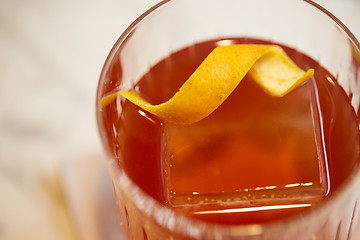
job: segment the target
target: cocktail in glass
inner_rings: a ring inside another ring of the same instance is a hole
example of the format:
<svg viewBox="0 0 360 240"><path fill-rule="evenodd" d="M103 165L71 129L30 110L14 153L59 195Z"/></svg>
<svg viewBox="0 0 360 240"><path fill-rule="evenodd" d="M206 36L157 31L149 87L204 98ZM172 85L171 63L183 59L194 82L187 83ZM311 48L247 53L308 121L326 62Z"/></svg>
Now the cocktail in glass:
<svg viewBox="0 0 360 240"><path fill-rule="evenodd" d="M109 167L121 218L129 239L356 239L360 211L358 205L360 181L359 170L359 126L357 119L360 100L359 70L359 43L347 28L331 14L311 1L231 1L183 1L175 0L161 2L140 16L121 36L109 54L101 74L97 98L97 114L100 133L109 158ZM106 106L99 106L102 98L123 88L135 88L156 104L169 98L209 52L216 46L239 43L280 44L301 68L315 67L315 78L323 80L322 84L310 81L283 99L274 99L263 93L250 81L243 83L229 99L243 104L235 121L227 119L234 111L234 104L225 105L200 125L178 127L161 123L157 118L119 97ZM234 156L246 156L246 161L233 162ZM294 130L294 126L302 125L304 131ZM290 156L301 156L298 160ZM308 157L310 162L301 161Z"/></svg>

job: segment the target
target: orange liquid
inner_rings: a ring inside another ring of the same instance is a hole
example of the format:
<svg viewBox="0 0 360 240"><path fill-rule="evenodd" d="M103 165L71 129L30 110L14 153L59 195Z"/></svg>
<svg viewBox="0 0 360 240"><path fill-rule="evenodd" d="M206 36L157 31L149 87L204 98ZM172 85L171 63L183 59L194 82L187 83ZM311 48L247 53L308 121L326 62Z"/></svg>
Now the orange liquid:
<svg viewBox="0 0 360 240"><path fill-rule="evenodd" d="M358 121L349 99L333 77L315 61L292 49L284 47L288 54L302 69L315 68L315 81L301 87L284 98L274 98L260 88L248 78L244 79L225 103L208 118L193 126L177 127L164 125L157 117L145 112L127 101L122 104L122 118L116 114L116 102L112 103L103 110L103 123L110 150L130 177L146 192L160 202L187 215L208 221L229 224L240 224L266 222L300 213L315 204L321 204L321 200L336 190L359 163L359 144ZM170 98L216 45L216 41L209 41L178 51L151 68L138 83L136 87L142 95L152 103L160 103ZM121 70L115 62L108 77L107 84L101 90L105 94L117 86L121 77ZM293 122L298 112L302 112L308 123L312 123L313 135L311 135L308 127L304 135L301 130L292 130L300 123L286 124L286 116L294 114L287 123ZM262 43L261 41L249 39L232 39L237 43ZM240 127L239 121L252 126L247 131ZM290 201L280 197L286 193L292 196ZM250 190L254 199L244 200ZM313 122L309 119L310 113L315 117ZM285 186L297 186L289 190ZM275 200L270 198L271 194L276 195ZM280 205L291 207L275 208ZM236 211L227 212L230 208ZM240 197L245 201L237 201ZM259 208L267 206L266 210ZM228 200L230 204L223 204ZM211 202L211 199L220 200Z"/></svg>

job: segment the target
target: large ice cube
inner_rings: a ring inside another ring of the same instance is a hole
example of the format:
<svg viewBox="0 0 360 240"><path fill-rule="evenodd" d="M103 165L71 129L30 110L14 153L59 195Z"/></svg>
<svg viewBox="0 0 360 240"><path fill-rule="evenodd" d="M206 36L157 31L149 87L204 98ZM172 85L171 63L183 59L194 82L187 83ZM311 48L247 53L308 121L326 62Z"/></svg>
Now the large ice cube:
<svg viewBox="0 0 360 240"><path fill-rule="evenodd" d="M313 79L286 96L281 98L272 97L250 81L243 81L231 96L212 114L201 122L191 125L184 126L164 125L164 147L163 154L165 182L169 206L175 208L181 208L204 214L211 210L222 210L234 207L256 211L257 207L266 206L308 206L327 195L328 188L326 155L325 155L320 112L315 83Z"/></svg>

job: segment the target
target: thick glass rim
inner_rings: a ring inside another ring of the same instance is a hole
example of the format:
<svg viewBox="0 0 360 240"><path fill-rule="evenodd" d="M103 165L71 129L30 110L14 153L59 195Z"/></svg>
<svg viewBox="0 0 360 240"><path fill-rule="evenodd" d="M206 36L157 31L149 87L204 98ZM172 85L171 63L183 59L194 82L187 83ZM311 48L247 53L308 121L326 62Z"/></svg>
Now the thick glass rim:
<svg viewBox="0 0 360 240"><path fill-rule="evenodd" d="M357 169L352 172L336 191L321 201L321 206L317 205L311 207L311 211L304 211L301 218L297 218L297 215L286 218L264 223L241 225L226 225L207 222L184 216L170 209L158 202L146 193L130 179L126 173L121 169L116 170L118 175L116 181L120 181L125 182L126 187L135 190L130 193L132 196L136 195L135 199L141 199L141 203L135 203L136 206L149 217L155 218L154 213L162 212L162 219L155 219L160 226L166 229L172 230L187 237L192 237L191 231L198 233L203 233L200 236L211 228L216 229L216 232L227 233L238 237L245 236L257 236L264 232L275 232L279 225L291 228L300 224L305 224L307 219L314 215L320 214L325 209L331 207L331 204L337 200L342 194L351 188L351 184L360 178L360 168L358 165ZM126 41L136 27L141 22L158 9L170 2L178 1L176 0L163 0L147 10L131 23L119 37L111 49L106 59L101 72L98 85L96 98L98 103L101 98L100 93L101 85L104 79L113 59L118 51ZM360 52L360 43L349 29L334 15L326 9L317 3L311 0L297 0L311 5L316 9L329 17L344 33L352 42L359 54ZM99 106L96 106L97 124L100 135L103 137L101 133L103 127L100 114L98 113ZM148 207L144 207L148 205L152 207L151 212ZM111 161L112 164L118 165L115 161ZM179 219L174 224L174 218ZM192 229L188 228L192 225Z"/></svg>

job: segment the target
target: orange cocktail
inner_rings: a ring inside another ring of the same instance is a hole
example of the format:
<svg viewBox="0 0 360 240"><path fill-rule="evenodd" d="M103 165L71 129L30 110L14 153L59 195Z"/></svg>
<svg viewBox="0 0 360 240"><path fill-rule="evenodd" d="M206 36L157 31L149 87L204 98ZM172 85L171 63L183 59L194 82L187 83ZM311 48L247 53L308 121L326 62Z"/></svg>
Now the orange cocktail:
<svg viewBox="0 0 360 240"><path fill-rule="evenodd" d="M350 185L348 177L356 172L359 161L359 135L357 115L347 93L332 74L318 62L293 48L280 44L297 65L304 69L315 68L315 76L282 98L272 96L253 81L250 76L246 76L225 102L209 116L196 123L188 125L176 125L168 123L119 96L100 110L98 118L102 136L111 157L111 171L120 212L130 237L136 239L165 239L171 237L178 239L212 239L216 236L232 239L309 239L315 236L321 239L346 239L354 231L358 217L357 200L359 193L353 192L349 186L346 193L344 183L353 187L359 185L358 176ZM217 38L186 45L160 58L139 76L138 80L131 87L152 104L158 104L170 99L216 45L247 43L273 43L266 40L240 37ZM122 87L130 84L132 72L126 68L137 68L123 62L133 60L134 54L125 55L131 43L131 36L108 61L99 86L98 101ZM124 83L126 76L130 78L129 83Z"/></svg>

